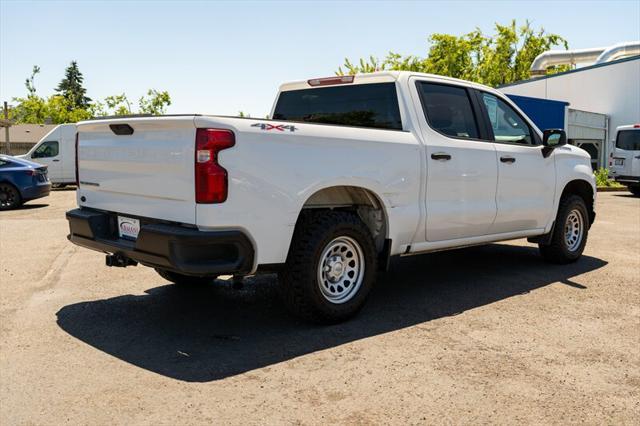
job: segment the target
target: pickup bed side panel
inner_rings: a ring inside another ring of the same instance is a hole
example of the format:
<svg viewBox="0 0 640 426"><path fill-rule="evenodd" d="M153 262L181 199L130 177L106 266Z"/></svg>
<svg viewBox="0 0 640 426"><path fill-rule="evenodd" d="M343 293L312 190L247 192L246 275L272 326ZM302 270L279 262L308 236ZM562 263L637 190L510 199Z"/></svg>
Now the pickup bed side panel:
<svg viewBox="0 0 640 426"><path fill-rule="evenodd" d="M419 193L420 189L420 145L412 133L408 132L300 123L283 123L296 126L294 130L273 128L259 125L264 122L274 127L281 123L256 120L218 117L195 117L196 128L228 128L236 133L236 146L219 153L219 162L229 173L229 193L227 201L221 204L199 204L196 208L196 223L200 229L237 228L245 230L253 240L256 249L257 265L285 262L296 220L306 200L320 189L341 185L357 186L370 190L383 202L388 219L388 237L393 239L392 253L402 245L411 243L420 219Z"/></svg>

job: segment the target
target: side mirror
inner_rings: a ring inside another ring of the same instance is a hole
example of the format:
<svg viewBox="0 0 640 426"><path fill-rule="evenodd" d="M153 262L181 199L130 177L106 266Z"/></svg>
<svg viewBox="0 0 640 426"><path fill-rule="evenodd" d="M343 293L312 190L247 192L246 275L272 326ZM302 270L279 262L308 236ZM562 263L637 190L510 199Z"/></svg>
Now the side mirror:
<svg viewBox="0 0 640 426"><path fill-rule="evenodd" d="M543 131L543 145L550 147L556 147L564 145L567 143L566 138L566 132L561 129L548 129Z"/></svg>
<svg viewBox="0 0 640 426"><path fill-rule="evenodd" d="M548 157L555 148L567 144L566 132L561 129L548 129L543 131L543 147L542 151L544 158Z"/></svg>

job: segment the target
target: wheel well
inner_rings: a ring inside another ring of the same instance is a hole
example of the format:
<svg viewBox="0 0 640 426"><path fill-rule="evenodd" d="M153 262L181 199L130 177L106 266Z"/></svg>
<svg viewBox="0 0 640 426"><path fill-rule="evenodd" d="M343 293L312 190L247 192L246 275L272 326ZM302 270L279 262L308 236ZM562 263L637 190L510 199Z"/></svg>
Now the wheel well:
<svg viewBox="0 0 640 426"><path fill-rule="evenodd" d="M371 234L374 239L377 251L380 253L387 249L388 219L383 204L377 196L371 191L364 188L353 186L335 186L320 190L312 195L305 203L302 208L303 210L314 209L337 209L353 211L357 214L370 230Z"/></svg>
<svg viewBox="0 0 640 426"><path fill-rule="evenodd" d="M592 186L588 182L584 180L573 180L566 185L562 193L561 198L563 198L569 195L577 195L583 198L588 210L589 216L590 224L592 224L595 218L594 205L594 195Z"/></svg>
<svg viewBox="0 0 640 426"><path fill-rule="evenodd" d="M20 191L16 185L12 182L8 180L2 180L1 182L0 180L0 184L8 185L16 189L20 195Z"/></svg>

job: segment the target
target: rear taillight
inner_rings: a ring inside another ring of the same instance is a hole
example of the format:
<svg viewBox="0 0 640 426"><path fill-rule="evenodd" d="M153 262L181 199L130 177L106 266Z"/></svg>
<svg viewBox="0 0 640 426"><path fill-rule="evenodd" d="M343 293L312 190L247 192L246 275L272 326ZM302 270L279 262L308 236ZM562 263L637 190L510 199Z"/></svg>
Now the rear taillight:
<svg viewBox="0 0 640 426"><path fill-rule="evenodd" d="M195 194L197 203L222 203L227 199L228 191L228 177L227 172L218 162L218 153L223 150L231 147L235 145L235 137L233 132L229 130L219 129L208 129L198 128L196 134L195 171Z"/></svg>
<svg viewBox="0 0 640 426"><path fill-rule="evenodd" d="M79 170L78 159L79 139L79 133L77 132L75 136L75 178L76 184L79 188L79 182L80 184L79 177Z"/></svg>

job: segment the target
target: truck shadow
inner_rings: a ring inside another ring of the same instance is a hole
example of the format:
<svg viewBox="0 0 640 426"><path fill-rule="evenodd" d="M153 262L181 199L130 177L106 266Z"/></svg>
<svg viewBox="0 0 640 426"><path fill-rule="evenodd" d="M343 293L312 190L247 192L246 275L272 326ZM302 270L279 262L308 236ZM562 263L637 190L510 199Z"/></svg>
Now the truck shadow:
<svg viewBox="0 0 640 426"><path fill-rule="evenodd" d="M571 278L607 265L603 260L587 256L573 264L560 266L544 263L533 247L494 244L485 246L404 258L392 272L381 275L367 305L355 319L340 325L321 327L303 323L288 315L277 297L275 275L266 275L248 279L244 290L233 290L229 282L218 280L216 285L203 288L188 288L172 285L163 285L147 290L145 295L128 295L102 300L83 302L63 307L57 314L58 325L69 334L94 347L126 362L171 378L191 382L205 382L224 378L267 366L320 350L456 314L517 295L524 294L552 283L569 286L571 291L585 291L586 287L573 282Z"/></svg>

